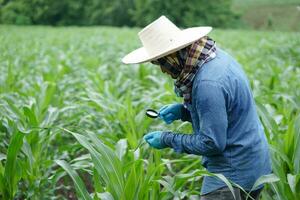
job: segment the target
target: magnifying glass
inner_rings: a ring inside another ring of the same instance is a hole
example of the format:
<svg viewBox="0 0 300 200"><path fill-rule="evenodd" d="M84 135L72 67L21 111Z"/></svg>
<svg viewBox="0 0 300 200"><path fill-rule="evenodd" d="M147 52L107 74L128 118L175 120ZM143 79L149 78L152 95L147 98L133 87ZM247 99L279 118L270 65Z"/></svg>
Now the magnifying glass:
<svg viewBox="0 0 300 200"><path fill-rule="evenodd" d="M146 115L151 118L157 118L159 114L158 112L152 109L147 109L146 111Z"/></svg>

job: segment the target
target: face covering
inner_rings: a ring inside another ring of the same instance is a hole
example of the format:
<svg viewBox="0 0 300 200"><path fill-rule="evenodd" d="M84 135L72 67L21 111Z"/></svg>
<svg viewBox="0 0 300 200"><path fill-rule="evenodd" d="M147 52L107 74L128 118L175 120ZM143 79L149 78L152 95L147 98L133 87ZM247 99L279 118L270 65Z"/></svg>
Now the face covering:
<svg viewBox="0 0 300 200"><path fill-rule="evenodd" d="M216 57L216 42L207 36L200 39L189 46L185 48L173 53L166 56L150 62L160 66L162 72L169 74L175 80L174 85L176 94L184 99L184 104L190 104L191 102L193 81L197 71L205 63L211 60Z"/></svg>

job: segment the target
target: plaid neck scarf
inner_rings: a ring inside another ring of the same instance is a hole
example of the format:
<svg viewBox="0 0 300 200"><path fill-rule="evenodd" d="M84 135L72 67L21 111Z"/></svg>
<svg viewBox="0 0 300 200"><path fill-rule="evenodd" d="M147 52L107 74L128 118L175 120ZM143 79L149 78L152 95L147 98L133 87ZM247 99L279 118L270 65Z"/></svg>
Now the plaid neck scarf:
<svg viewBox="0 0 300 200"><path fill-rule="evenodd" d="M162 72L167 73L174 79L176 79L174 84L175 88L175 91L177 95L184 98L184 104L191 103L191 96L192 90L193 80L198 69L205 63L215 58L216 54L216 45L215 41L210 38L206 36L195 42L189 46L183 49L154 61L152 61L153 64L160 65Z"/></svg>

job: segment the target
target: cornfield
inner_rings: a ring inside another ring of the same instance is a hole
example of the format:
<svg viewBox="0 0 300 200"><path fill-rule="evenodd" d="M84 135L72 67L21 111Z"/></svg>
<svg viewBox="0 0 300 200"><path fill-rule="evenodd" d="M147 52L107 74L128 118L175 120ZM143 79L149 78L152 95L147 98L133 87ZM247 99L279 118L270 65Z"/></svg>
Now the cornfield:
<svg viewBox="0 0 300 200"><path fill-rule="evenodd" d="M231 188L234 184L221 175L208 173L201 165L201 157L193 155L177 154L170 149L156 150L143 143L143 135L152 130L170 130L183 133L191 133L192 129L189 123L176 122L171 125L165 125L161 120L146 118L145 109L152 108L157 109L166 104L183 101L173 93L172 80L160 72L158 67L148 64L126 66L121 63L121 58L129 51L139 46L137 35L138 29L102 27L79 28L75 27L64 28L0 26L0 192L0 199L10 200L15 199L92 199L96 200L185 199L199 199L202 180L203 176L215 176L221 179ZM215 39L220 47L232 54L243 66L249 78L257 104L257 108L269 142L272 160L273 174L260 178L256 184L266 183L262 196L262 200L300 200L300 37L300 33L291 33L220 30L212 31L211 37Z"/></svg>

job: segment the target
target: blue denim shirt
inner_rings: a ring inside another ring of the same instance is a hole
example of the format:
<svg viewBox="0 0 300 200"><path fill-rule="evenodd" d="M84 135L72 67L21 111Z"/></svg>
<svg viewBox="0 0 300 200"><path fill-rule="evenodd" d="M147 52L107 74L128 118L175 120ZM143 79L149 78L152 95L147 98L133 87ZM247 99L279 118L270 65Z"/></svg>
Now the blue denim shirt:
<svg viewBox="0 0 300 200"><path fill-rule="evenodd" d="M192 102L183 113L182 120L192 122L194 134L178 134L170 132L164 132L161 139L164 144L173 148L176 152L202 155L202 165L210 172L223 174L225 177L249 191L252 187L254 183L260 176L271 173L271 162L269 157L268 144L261 123L257 114L255 103L247 78L241 67L232 57L222 50L218 48L216 58L203 65L198 71L194 79L192 93ZM214 177L205 177L203 182L201 194L205 194L225 186L224 182Z"/></svg>

